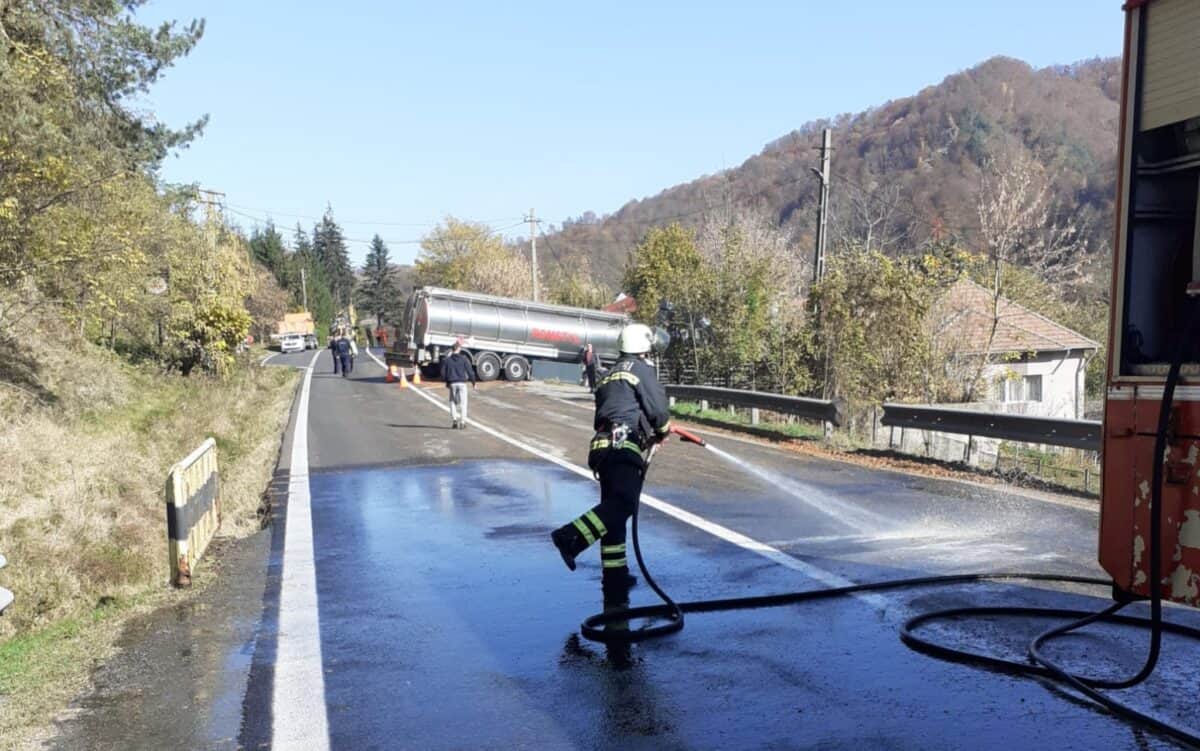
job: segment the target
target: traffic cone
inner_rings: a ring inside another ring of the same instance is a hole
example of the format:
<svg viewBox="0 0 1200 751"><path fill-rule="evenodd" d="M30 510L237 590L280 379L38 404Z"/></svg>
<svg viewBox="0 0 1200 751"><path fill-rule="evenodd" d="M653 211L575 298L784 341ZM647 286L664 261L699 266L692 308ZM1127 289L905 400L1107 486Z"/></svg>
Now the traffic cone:
<svg viewBox="0 0 1200 751"><path fill-rule="evenodd" d="M388 366L387 373L385 377L385 382L392 383L396 381L397 366L393 364Z"/></svg>
<svg viewBox="0 0 1200 751"><path fill-rule="evenodd" d="M399 376L399 386L402 390L408 388L408 382L403 370L399 368L398 372Z"/></svg>
<svg viewBox="0 0 1200 751"><path fill-rule="evenodd" d="M421 379L420 366L414 366L414 371L412 381L413 385L420 385L422 381Z"/></svg>

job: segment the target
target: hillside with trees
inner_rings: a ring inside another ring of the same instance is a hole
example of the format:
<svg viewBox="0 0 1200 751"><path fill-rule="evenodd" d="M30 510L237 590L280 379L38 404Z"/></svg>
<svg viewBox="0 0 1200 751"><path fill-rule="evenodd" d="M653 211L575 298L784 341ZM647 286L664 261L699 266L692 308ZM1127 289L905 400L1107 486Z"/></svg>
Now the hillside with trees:
<svg viewBox="0 0 1200 751"><path fill-rule="evenodd" d="M1050 211L1080 227L1079 260L1088 266L1106 263L1112 225L1120 67L1118 59L1100 59L1039 70L1015 59L997 57L910 96L863 112L810 123L776 140L737 167L667 189L655 196L631 201L606 217L589 212L548 233L542 254L550 267L575 268L576 259L587 257L599 280L615 290L627 265L629 253L651 228L676 222L694 231L715 211L754 212L781 228L807 263L811 259L819 183L811 168L818 167L821 129L833 127L830 252L843 245L857 245L896 257L933 242L953 241L974 249L984 245L976 201L986 174L996 163L1022 160L1036 165L1047 179ZM1096 293L1087 285L1071 292Z"/></svg>

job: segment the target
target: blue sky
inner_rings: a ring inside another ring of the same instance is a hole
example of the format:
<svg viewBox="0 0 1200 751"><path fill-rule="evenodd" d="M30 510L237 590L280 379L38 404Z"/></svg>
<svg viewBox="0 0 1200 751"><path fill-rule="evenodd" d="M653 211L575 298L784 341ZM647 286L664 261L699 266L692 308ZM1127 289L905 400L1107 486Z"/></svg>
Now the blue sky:
<svg viewBox="0 0 1200 751"><path fill-rule="evenodd" d="M419 249L414 241L447 214L484 221L512 236L526 234L518 224L530 207L552 224L589 210L606 213L675 184L739 164L772 140L813 119L859 110L908 95L993 55L1006 54L1040 66L1120 53L1123 23L1119 0L900 0L688 2L402 2L350 0L340 4L302 0L153 0L139 13L145 21L205 17L208 29L200 45L153 89L145 105L176 126L207 112L211 119L203 138L164 165L163 178L224 191L234 219L247 228L268 215L285 227L311 223L329 202L350 239L367 240L377 232L389 241L394 259L409 262ZM366 243L353 242L353 259L361 261Z"/></svg>

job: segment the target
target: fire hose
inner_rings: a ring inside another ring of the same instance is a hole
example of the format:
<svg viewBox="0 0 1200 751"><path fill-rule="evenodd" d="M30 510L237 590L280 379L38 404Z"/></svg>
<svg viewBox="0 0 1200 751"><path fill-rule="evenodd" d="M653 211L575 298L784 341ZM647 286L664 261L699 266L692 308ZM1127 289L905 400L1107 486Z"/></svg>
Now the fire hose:
<svg viewBox="0 0 1200 751"><path fill-rule="evenodd" d="M1123 615L1118 612L1131 604L1129 599L1120 600L1098 612L1071 609L1016 606L968 607L937 610L910 617L900 628L900 641L914 650L943 660L973 665L1015 675L1045 678L1061 682L1114 714L1200 749L1200 734L1159 720L1105 694L1099 689L1124 689L1140 684L1152 675L1160 656L1162 635L1168 633L1200 640L1200 629L1163 620L1161 594L1161 552L1163 461L1169 433L1171 411L1190 332L1196 331L1200 320L1200 302L1191 300L1188 322L1178 338L1164 386L1155 441L1151 494L1151 539L1149 549L1151 593L1149 617ZM648 570L640 545L638 529L639 508L632 514L632 540L636 561L646 583L663 602L659 605L623 608L591 616L582 622L580 632L587 639L603 643L629 643L665 636L683 630L686 613L712 612L785 606L841 597L858 593L984 582L1049 582L1113 587L1113 581L1099 578L1038 573L975 573L918 577L773 594L676 602L660 587ZM1132 677L1117 680L1075 674L1046 656L1042 650L1046 643L1094 623L1104 623L1150 629L1151 639L1145 663ZM916 633L930 622L963 618L1010 616L1071 620L1038 634L1027 646L1028 663L946 646ZM670 431L684 442L706 447L704 438L674 425ZM607 627L630 620L664 621L637 629Z"/></svg>

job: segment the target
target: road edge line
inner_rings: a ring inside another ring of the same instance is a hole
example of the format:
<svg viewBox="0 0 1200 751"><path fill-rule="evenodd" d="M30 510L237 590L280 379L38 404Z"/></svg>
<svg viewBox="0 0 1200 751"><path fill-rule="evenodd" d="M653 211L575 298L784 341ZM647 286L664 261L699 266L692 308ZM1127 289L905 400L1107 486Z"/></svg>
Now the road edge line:
<svg viewBox="0 0 1200 751"><path fill-rule="evenodd" d="M294 427L288 486L287 514L280 585L278 630L272 702L272 748L278 751L296 750L327 751L330 747L319 621L308 462L308 413L312 376L321 350L317 350L305 369Z"/></svg>
<svg viewBox="0 0 1200 751"><path fill-rule="evenodd" d="M642 503L666 515L785 567L803 574L829 587L846 587L856 583L839 575L798 559L766 543L761 542L644 492L641 496ZM490 435L515 447L590 480L595 480L591 471L529 445L518 439L500 432L473 419L468 419L467 423ZM868 592L863 592L850 595L882 610L893 604L880 595ZM449 413L449 407L419 388L409 389L443 411ZM368 353L372 360L386 370L386 366L372 353Z"/></svg>

